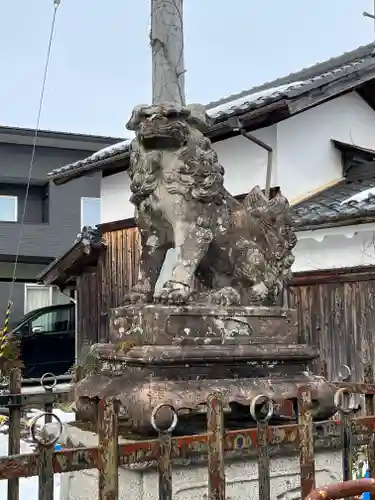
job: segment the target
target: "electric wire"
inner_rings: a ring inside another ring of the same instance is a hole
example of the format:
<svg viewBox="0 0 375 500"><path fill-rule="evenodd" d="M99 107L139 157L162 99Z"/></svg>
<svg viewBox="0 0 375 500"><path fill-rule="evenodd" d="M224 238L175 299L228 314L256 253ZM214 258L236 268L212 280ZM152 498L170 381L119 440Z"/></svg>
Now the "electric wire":
<svg viewBox="0 0 375 500"><path fill-rule="evenodd" d="M9 325L9 317L12 306L12 301L14 290L14 286L17 275L17 269L20 253L26 214L27 204L30 188L33 168L35 161L37 141L40 127L40 123L43 106L45 92L48 72L51 56L52 45L54 36L57 12L61 2L61 0L54 0L54 7L48 43L41 90L38 109L35 131L33 139L31 156L30 161L23 209L21 217L19 234L15 259L13 269L12 279L9 292L9 296L5 320L4 327L1 333L0 340L0 357L3 355L5 346L7 342L7 337Z"/></svg>

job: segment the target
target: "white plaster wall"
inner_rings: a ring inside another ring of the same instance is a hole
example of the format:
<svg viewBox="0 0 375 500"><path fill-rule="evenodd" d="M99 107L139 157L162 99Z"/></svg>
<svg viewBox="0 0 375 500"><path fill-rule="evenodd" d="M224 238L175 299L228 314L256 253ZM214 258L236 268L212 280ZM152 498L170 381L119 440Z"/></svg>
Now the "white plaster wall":
<svg viewBox="0 0 375 500"><path fill-rule="evenodd" d="M238 136L218 142L213 144L213 148L217 152L220 163L225 167L225 186L229 192L235 195L243 194L250 191L255 185L259 185L261 188L265 188L267 161L267 151L242 136ZM271 147L274 151L273 160L273 176L271 185L276 185L275 178L277 170L277 125L269 127L252 132L252 135L261 140Z"/></svg>
<svg viewBox="0 0 375 500"><path fill-rule="evenodd" d="M281 122L277 126L277 169L275 180L275 184L280 186L283 192L292 203L295 198L301 198L321 187L342 177L341 154L332 146L331 139L354 144L375 150L375 113L356 92L352 92Z"/></svg>
<svg viewBox="0 0 375 500"><path fill-rule="evenodd" d="M134 217L134 206L129 202L130 194L130 180L126 172L121 172L114 175L102 177L101 184L101 223L104 223Z"/></svg>
<svg viewBox="0 0 375 500"><path fill-rule="evenodd" d="M375 265L375 223L353 226L349 226L325 229L320 229L313 231L305 231L297 233L298 241L294 252L295 258L295 262L292 268L292 272L302 272L307 271Z"/></svg>

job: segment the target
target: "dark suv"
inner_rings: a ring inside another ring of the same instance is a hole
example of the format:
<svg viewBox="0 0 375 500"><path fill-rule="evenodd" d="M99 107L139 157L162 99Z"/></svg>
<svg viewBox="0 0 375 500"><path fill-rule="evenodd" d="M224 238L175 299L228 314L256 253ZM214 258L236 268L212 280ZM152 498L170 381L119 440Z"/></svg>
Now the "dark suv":
<svg viewBox="0 0 375 500"><path fill-rule="evenodd" d="M12 331L11 333L20 343L20 356L24 366L22 378L39 378L48 372L57 376L64 374L73 366L75 359L75 307L73 303L58 305L46 307L34 310L26 314L23 318Z"/></svg>

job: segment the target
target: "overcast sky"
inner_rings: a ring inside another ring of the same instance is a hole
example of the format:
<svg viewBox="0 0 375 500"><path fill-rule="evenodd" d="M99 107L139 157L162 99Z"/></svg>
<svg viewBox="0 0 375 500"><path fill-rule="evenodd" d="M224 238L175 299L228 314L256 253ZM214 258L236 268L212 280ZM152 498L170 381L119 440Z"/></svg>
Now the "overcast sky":
<svg viewBox="0 0 375 500"><path fill-rule="evenodd" d="M188 101L206 103L286 74L369 42L374 38L373 21L362 17L363 10L372 10L373 0L184 0L185 40L186 92ZM148 42L150 0L61 0L57 21L42 117L41 127L47 129L105 135L126 136L124 125L134 104L151 101L151 66ZM0 93L1 97L0 124L35 128L37 110L54 0L0 0Z"/></svg>

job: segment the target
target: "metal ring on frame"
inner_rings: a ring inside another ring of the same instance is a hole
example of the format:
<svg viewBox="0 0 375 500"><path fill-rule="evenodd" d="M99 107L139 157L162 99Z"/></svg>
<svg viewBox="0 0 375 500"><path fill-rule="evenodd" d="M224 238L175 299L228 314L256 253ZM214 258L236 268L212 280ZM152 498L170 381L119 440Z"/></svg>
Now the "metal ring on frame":
<svg viewBox="0 0 375 500"><path fill-rule="evenodd" d="M350 396L350 392L345 388L340 388L335 392L334 397L334 404L337 410L342 413L344 414L348 414L352 412L354 410L350 408L351 407L345 408L343 407L341 403L340 397L346 395Z"/></svg>
<svg viewBox="0 0 375 500"><path fill-rule="evenodd" d="M264 423L269 421L272 416L274 412L274 403L272 399L265 395L259 394L252 399L250 405L250 413L253 419L258 423ZM256 414L256 405L258 404L262 404L262 403L267 405L267 414L262 418L260 420Z"/></svg>
<svg viewBox="0 0 375 500"><path fill-rule="evenodd" d="M63 424L61 420L57 415L53 413L44 412L34 417L34 418L30 426L31 436L34 442L35 442L41 446L48 447L52 446L57 443L62 434L63 430ZM38 438L36 434L36 422L41 418L46 416L51 415L57 422L59 426L58 433L54 438L49 441L44 441Z"/></svg>
<svg viewBox="0 0 375 500"><path fill-rule="evenodd" d="M46 390L52 390L56 387L57 383L57 377L52 373L48 372L44 374L43 374L40 380L40 385ZM53 380L52 384L51 385L47 385L47 384L45 381L46 378L52 378Z"/></svg>
<svg viewBox="0 0 375 500"><path fill-rule="evenodd" d="M178 421L178 417L177 413L175 409L172 405L168 404L161 404L159 405L153 409L151 416L151 424L154 430L159 433L170 433L174 431L177 425ZM172 411L173 415L172 421L170 425L167 429L163 430L158 427L155 420L156 416L159 410L165 407L168 408Z"/></svg>
<svg viewBox="0 0 375 500"><path fill-rule="evenodd" d="M350 367L349 366L344 364L345 365L342 365L340 370L339 373L339 379L342 381L346 381L351 377L352 371ZM343 375L341 371L341 369L345 369L346 373L346 374Z"/></svg>

